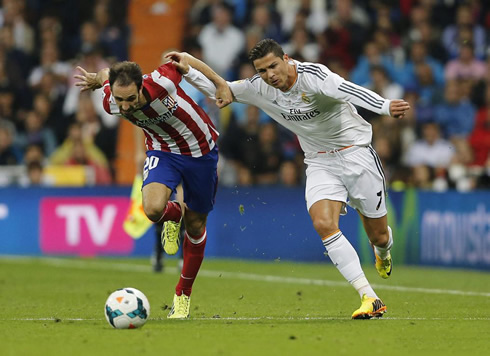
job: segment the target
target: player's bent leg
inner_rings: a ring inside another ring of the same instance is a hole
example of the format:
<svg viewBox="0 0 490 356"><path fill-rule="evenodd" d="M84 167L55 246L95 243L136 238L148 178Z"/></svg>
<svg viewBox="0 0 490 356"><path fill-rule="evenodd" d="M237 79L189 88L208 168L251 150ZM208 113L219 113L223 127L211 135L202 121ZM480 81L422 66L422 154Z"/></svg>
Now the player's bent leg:
<svg viewBox="0 0 490 356"><path fill-rule="evenodd" d="M313 221L315 228L322 238L322 240L329 257L342 275L357 291L361 298L370 298L374 300L379 299L369 283L362 269L358 255L353 247L343 234L338 227L339 216L342 206L342 202L326 200L322 200L313 204L309 211ZM366 305L360 307L361 313L365 314Z"/></svg>
<svg viewBox="0 0 490 356"><path fill-rule="evenodd" d="M374 317L382 317L387 310L386 305L379 298L369 297L364 294L361 300L361 306L357 310L352 313L352 319L370 319Z"/></svg>
<svg viewBox="0 0 490 356"><path fill-rule="evenodd" d="M375 266L378 273L382 278L386 279L390 277L392 272L393 263L390 251L393 244L393 240L391 228L387 224L387 219L386 215L380 218L369 218L360 214L364 227L372 245L375 256Z"/></svg>
<svg viewBox="0 0 490 356"><path fill-rule="evenodd" d="M207 214L198 213L188 209L185 215L185 225L187 230L184 235L183 248L183 264L180 278L175 290L174 302L168 318L176 318L180 319L189 317L190 311L190 296L192 291L192 287L204 258L204 253L207 240L206 224Z"/></svg>
<svg viewBox="0 0 490 356"><path fill-rule="evenodd" d="M144 186L142 190L143 209L148 218L153 222L157 222L161 221L169 199L173 191L165 185L157 182L153 182Z"/></svg>

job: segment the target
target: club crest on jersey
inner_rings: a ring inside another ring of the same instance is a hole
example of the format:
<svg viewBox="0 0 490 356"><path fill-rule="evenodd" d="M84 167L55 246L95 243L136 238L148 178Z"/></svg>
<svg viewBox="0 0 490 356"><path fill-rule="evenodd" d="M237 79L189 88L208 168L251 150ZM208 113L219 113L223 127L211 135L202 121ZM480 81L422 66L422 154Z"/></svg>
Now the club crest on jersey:
<svg viewBox="0 0 490 356"><path fill-rule="evenodd" d="M311 99L308 97L307 97L305 93L302 93L301 96L302 101L306 104L310 104L311 103Z"/></svg>
<svg viewBox="0 0 490 356"><path fill-rule="evenodd" d="M167 109L172 113L176 111L174 110L177 110L178 105L176 101L169 95L166 96L166 97L162 99L162 102Z"/></svg>

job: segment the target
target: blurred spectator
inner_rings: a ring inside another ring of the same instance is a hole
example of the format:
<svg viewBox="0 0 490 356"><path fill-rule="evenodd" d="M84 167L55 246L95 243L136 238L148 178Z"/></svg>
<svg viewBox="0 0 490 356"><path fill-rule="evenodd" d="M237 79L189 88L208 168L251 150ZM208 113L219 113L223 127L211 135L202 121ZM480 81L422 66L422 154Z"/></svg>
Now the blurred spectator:
<svg viewBox="0 0 490 356"><path fill-rule="evenodd" d="M476 115L476 120L474 128L469 138L469 141L473 151L474 157L472 164L483 168L490 159L490 86L487 86L485 93L486 93L486 105L481 108Z"/></svg>
<svg viewBox="0 0 490 356"><path fill-rule="evenodd" d="M287 53L290 57L299 61L313 62L317 62L319 55L319 47L317 43L311 41L308 33L305 28L299 27L295 27L291 35L290 41L283 45L282 47L285 53Z"/></svg>
<svg viewBox="0 0 490 356"><path fill-rule="evenodd" d="M61 142L65 137L68 124L67 120L64 119L61 114L61 102L51 102L48 96L41 92L35 94L33 101L33 110L39 115L46 126L52 129L55 134L57 142Z"/></svg>
<svg viewBox="0 0 490 356"><path fill-rule="evenodd" d="M350 34L345 28L339 27L338 28L330 27L321 35L316 36L319 47L319 62L331 68L333 62L340 64L344 69L350 71L354 66L357 59L352 55L350 45ZM339 73L338 69L329 68L334 72ZM348 78L348 76L344 76L344 78Z"/></svg>
<svg viewBox="0 0 490 356"><path fill-rule="evenodd" d="M204 26L198 38L200 44L203 50L203 59L208 64L219 74L225 78L229 78L229 71L245 45L245 38L241 31L231 24L232 15L230 7L225 3L221 3L214 6L212 10L212 22Z"/></svg>
<svg viewBox="0 0 490 356"><path fill-rule="evenodd" d="M370 72L372 66L382 66L386 71L390 78L396 77L396 71L392 61L389 57L385 56L381 53L377 44L373 41L370 41L365 44L364 53L359 59L350 76L351 81L355 83L360 85L365 86L372 81L371 77Z"/></svg>
<svg viewBox="0 0 490 356"><path fill-rule="evenodd" d="M15 47L14 42L13 32L12 28L8 26L0 27L0 60L2 67L2 78L8 80L8 84L14 88L19 92L25 88L26 84L26 79L30 69L31 61L30 57L20 49Z"/></svg>
<svg viewBox="0 0 490 356"><path fill-rule="evenodd" d="M19 185L22 187L45 186L50 186L54 185L54 181L44 174L44 167L40 161L32 161L27 164L26 169L26 174L19 178Z"/></svg>
<svg viewBox="0 0 490 356"><path fill-rule="evenodd" d="M79 107L80 89L74 85L75 81L73 76L78 73L76 66L80 66L86 69L87 71L96 73L102 69L110 67L109 62L103 57L99 48L95 47L87 47L82 50L82 55L79 61L74 66L70 75L70 82L67 94L63 104L63 115L68 117L75 114ZM104 110L102 102L100 99L102 95L102 89L98 89L90 92L90 96L92 100L94 107L104 126L108 128L114 128L118 125L119 121L117 117L109 114Z"/></svg>
<svg viewBox="0 0 490 356"><path fill-rule="evenodd" d="M428 53L431 57L438 61L443 62L447 61L447 56L446 51L440 40L440 31L428 21L427 21L420 24L417 29L418 31L418 36L413 40L417 41L419 40L424 43Z"/></svg>
<svg viewBox="0 0 490 356"><path fill-rule="evenodd" d="M356 58L360 55L367 38L367 30L370 24L368 16L365 11L351 0L336 0L333 2L334 6L333 11L329 13L328 24L328 28L333 30L335 32L343 32L348 35L347 46L353 58Z"/></svg>
<svg viewBox="0 0 490 356"><path fill-rule="evenodd" d="M28 164L31 162L36 161L40 162L44 165L46 162L47 164L47 159L45 155L41 146L37 144L31 144L26 147L24 154L23 160L24 164Z"/></svg>
<svg viewBox="0 0 490 356"><path fill-rule="evenodd" d="M453 158L455 153L454 145L442 138L440 133L439 124L432 122L428 122L422 125L422 139L415 141L405 154L404 162L408 167L427 166L433 169L447 169Z"/></svg>
<svg viewBox="0 0 490 356"><path fill-rule="evenodd" d="M326 29L328 22L328 17L326 7L326 1L322 0L276 0L277 11L281 14L281 23L282 31L286 34L291 34L295 25L298 12L304 13L306 20L306 29L310 32L316 35L321 33Z"/></svg>
<svg viewBox="0 0 490 356"><path fill-rule="evenodd" d="M44 74L48 72L53 74L59 91L66 92L68 78L71 73L71 67L69 64L59 60L59 53L56 44L48 43L42 46L40 58L40 64L31 71L28 80L30 87L35 90L39 88Z"/></svg>
<svg viewBox="0 0 490 356"><path fill-rule="evenodd" d="M258 141L254 156L251 161L247 162L249 168L252 172L254 176L255 184L274 184L278 182L278 175L283 158L283 156L277 132L277 127L275 123L270 122L270 123L260 125Z"/></svg>
<svg viewBox="0 0 490 356"><path fill-rule="evenodd" d="M0 117L9 121L15 124L15 94L13 88L9 87L7 82L7 86L0 85ZM0 83L1 81L1 77L2 65L0 61Z"/></svg>
<svg viewBox="0 0 490 356"><path fill-rule="evenodd" d="M2 10L4 28L11 27L13 34L14 47L26 54L31 55L34 49L34 32L31 26L26 21L26 0L3 0L3 12Z"/></svg>
<svg viewBox="0 0 490 356"><path fill-rule="evenodd" d="M473 46L471 42L465 42L461 45L458 57L448 62L445 68L445 76L447 80L460 79L469 79L475 81L482 79L486 73L486 65L484 61L475 58Z"/></svg>
<svg viewBox="0 0 490 356"><path fill-rule="evenodd" d="M420 122L430 121L432 119L433 111L433 106L442 99L444 86L438 85L434 77L431 66L427 63L419 63L415 65L415 79L406 90L417 94L417 120Z"/></svg>
<svg viewBox="0 0 490 356"><path fill-rule="evenodd" d="M115 57L117 61L123 61L128 59L128 47L127 43L129 35L126 26L116 26L113 20L113 16L108 2L104 1L100 1L95 4L93 17L94 19L94 23L98 30L98 36L99 42L103 48L105 48L110 55Z"/></svg>
<svg viewBox="0 0 490 356"><path fill-rule="evenodd" d="M22 159L22 153L13 144L13 138L15 134L15 129L12 123L0 119L0 166L9 165L15 165L20 163Z"/></svg>
<svg viewBox="0 0 490 356"><path fill-rule="evenodd" d="M411 44L409 58L407 62L400 72L399 76L403 85L408 88L412 87L413 83L417 81L416 67L420 64L427 64L431 69L432 76L435 84L438 86L444 85L444 66L438 61L427 54L427 47L425 43L421 41L416 41Z"/></svg>
<svg viewBox="0 0 490 356"><path fill-rule="evenodd" d="M24 130L18 133L15 142L21 150L25 150L28 145L35 144L42 146L44 152L49 155L55 150L57 142L53 131L48 127L46 127L39 113L32 110L27 113L24 124Z"/></svg>
<svg viewBox="0 0 490 356"><path fill-rule="evenodd" d="M278 137L276 124L272 123L259 124L259 109L253 106L247 106L247 120L245 124L241 125L237 125L236 120L231 123L221 144L221 150L224 156L235 168L237 179L237 183L241 185L248 185L252 182L256 184L273 184L278 182L279 168L283 159L281 147Z"/></svg>
<svg viewBox="0 0 490 356"><path fill-rule="evenodd" d="M451 139L455 137L465 137L469 135L473 129L476 110L470 101L461 97L459 81L448 81L445 90L444 98L442 102L434 107L433 119L439 124L445 137Z"/></svg>
<svg viewBox="0 0 490 356"><path fill-rule="evenodd" d="M460 51L460 45L466 41L471 41L474 45L474 53L477 58L482 59L485 57L486 45L486 37L485 30L481 25L477 23L473 17L472 10L470 6L464 3L458 7L456 15L456 23L448 25L444 30L442 36L442 41L450 58L456 58Z"/></svg>
<svg viewBox="0 0 490 356"><path fill-rule="evenodd" d="M389 99L395 99L402 98L404 94L404 90L401 85L392 81L383 67L378 65L379 66L372 66L370 71L372 80L366 87L370 89L379 94L383 97Z"/></svg>
<svg viewBox="0 0 490 356"><path fill-rule="evenodd" d="M108 128L103 125L100 118L95 110L94 104L91 96L89 92L85 92L80 94L78 109L74 117L74 120L81 125L83 140L93 142L103 153L109 162L110 167L112 172L114 168L113 164L116 157L116 152L118 125L113 128Z"/></svg>
<svg viewBox="0 0 490 356"><path fill-rule="evenodd" d="M258 28L263 34L264 38L271 38L275 40L280 43L282 43L284 39L283 33L281 32L280 23L276 19L275 12L273 12L271 7L267 6L268 5L257 3L252 10L252 17L250 22L249 27L254 28Z"/></svg>
<svg viewBox="0 0 490 356"><path fill-rule="evenodd" d="M83 138L82 125L79 123L75 123L70 126L67 137L62 144L49 158L50 163L54 165L80 165L89 166L93 168L95 172L95 180L96 184L109 184L112 180L107 160L102 151L89 139Z"/></svg>

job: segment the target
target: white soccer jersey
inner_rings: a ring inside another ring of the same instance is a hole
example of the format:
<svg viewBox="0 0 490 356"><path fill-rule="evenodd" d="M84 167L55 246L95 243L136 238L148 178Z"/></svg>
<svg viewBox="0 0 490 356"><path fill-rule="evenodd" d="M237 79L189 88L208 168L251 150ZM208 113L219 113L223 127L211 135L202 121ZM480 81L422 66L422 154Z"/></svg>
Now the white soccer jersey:
<svg viewBox="0 0 490 356"><path fill-rule="evenodd" d="M258 74L248 79L228 83L237 101L243 103L257 106L279 123L289 129L297 135L302 148L305 154L339 149L351 145L366 146L371 143L372 135L371 125L360 116L353 104L357 105L382 115L390 115L389 110L390 100L385 99L372 91L345 80L321 64L293 61L298 75L296 82L288 91L284 92L269 85L262 80ZM199 72L192 68L185 77L194 85L209 94L215 94L215 86Z"/></svg>

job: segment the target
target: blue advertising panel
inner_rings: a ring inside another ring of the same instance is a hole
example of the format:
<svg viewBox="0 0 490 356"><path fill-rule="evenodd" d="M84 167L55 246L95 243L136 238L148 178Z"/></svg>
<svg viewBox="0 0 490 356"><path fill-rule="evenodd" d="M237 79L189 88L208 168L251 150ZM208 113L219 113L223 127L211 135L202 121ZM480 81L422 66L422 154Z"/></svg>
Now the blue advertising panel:
<svg viewBox="0 0 490 356"><path fill-rule="evenodd" d="M426 192L419 192L419 199L420 243L420 264L431 265L466 267L490 268L490 194L486 192L478 192L463 194L452 192L442 194Z"/></svg>
<svg viewBox="0 0 490 356"><path fill-rule="evenodd" d="M31 255L64 255L85 256L108 255L131 256L150 256L155 243L154 227L139 239L134 240L126 234L122 227L130 202L130 187L107 187L103 188L0 188L0 254ZM217 257L270 260L329 261L319 237L314 229L306 209L303 188L290 189L277 187L231 188L221 187L218 191L215 208L210 214L208 220L208 241L205 256ZM438 193L407 190L403 192L390 192L388 203L388 221L393 230L395 243L392 252L397 264L409 264L490 269L490 192L478 192L462 194L456 192ZM340 228L359 253L362 261L371 263L374 257L356 212L349 208L348 215L340 217Z"/></svg>

